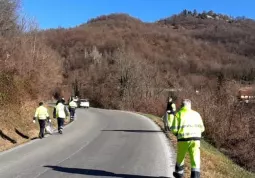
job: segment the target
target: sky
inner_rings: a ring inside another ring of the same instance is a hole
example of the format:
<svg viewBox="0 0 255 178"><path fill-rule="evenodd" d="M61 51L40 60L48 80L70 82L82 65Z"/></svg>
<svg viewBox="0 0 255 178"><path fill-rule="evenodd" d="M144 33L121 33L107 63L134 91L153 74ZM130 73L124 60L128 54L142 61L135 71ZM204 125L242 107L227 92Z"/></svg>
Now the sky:
<svg viewBox="0 0 255 178"><path fill-rule="evenodd" d="M255 0L179 0L22 0L22 12L36 21L41 29L45 29L62 27L65 28L74 27L87 22L89 19L97 17L101 15L105 15L113 13L126 13L143 21L148 22L153 22L180 12L185 9L190 10L196 9L199 12L212 10L215 12L233 16L233 17L242 16L249 18L255 19Z"/></svg>

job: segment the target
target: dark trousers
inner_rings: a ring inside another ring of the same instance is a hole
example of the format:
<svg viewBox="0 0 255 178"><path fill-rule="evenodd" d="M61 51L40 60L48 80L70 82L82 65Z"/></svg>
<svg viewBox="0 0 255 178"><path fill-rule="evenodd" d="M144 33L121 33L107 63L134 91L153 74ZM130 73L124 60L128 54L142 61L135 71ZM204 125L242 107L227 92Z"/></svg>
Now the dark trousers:
<svg viewBox="0 0 255 178"><path fill-rule="evenodd" d="M73 119L74 119L75 113L75 108L71 108L69 109L70 113L70 118Z"/></svg>
<svg viewBox="0 0 255 178"><path fill-rule="evenodd" d="M39 118L38 122L39 121L40 130L39 137L42 138L44 137L44 133L45 129L46 120L40 120Z"/></svg>
<svg viewBox="0 0 255 178"><path fill-rule="evenodd" d="M168 120L169 114L166 112L163 118L164 126L164 130L166 131L170 131L169 125L168 124Z"/></svg>
<svg viewBox="0 0 255 178"><path fill-rule="evenodd" d="M64 118L59 118L58 116L57 120L58 126L58 131L60 131L61 130L62 132L64 123Z"/></svg>

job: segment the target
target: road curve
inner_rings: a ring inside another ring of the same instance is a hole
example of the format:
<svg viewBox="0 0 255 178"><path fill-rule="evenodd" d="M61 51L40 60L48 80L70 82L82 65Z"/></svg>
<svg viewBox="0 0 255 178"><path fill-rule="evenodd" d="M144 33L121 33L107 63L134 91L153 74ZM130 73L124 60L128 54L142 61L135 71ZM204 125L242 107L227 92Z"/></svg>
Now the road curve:
<svg viewBox="0 0 255 178"><path fill-rule="evenodd" d="M77 120L65 128L63 135L55 134L41 140L35 140L26 144L4 152L0 153L0 178L67 178L102 177L130 178L133 177L142 178L171 177L173 170L175 157L174 150L158 127L152 121L145 117L133 113L121 111L106 110L90 108L91 109L81 109L77 110Z"/></svg>

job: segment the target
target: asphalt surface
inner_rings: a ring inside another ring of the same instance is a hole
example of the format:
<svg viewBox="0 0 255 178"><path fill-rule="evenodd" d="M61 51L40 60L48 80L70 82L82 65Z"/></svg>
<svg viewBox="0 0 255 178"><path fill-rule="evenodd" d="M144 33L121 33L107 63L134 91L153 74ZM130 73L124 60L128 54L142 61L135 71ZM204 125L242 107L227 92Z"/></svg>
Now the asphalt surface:
<svg viewBox="0 0 255 178"><path fill-rule="evenodd" d="M56 133L41 140L35 140L26 144L4 152L0 153L0 178L69 178L100 177L133 178L172 177L172 173L174 168L175 155L172 147L158 127L152 121L145 117L132 113L119 111L105 110L91 108L77 110L77 119L66 127L64 128L63 135Z"/></svg>

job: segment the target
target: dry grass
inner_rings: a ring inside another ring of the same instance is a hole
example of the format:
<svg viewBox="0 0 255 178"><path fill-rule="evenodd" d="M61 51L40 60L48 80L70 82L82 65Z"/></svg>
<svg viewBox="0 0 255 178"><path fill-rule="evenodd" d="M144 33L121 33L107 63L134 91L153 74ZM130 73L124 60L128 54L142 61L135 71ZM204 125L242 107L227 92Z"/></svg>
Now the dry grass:
<svg viewBox="0 0 255 178"><path fill-rule="evenodd" d="M37 130L36 126L32 123L33 114L35 109L31 106L35 104L32 102L26 102L24 101L22 107L18 104L13 104L10 106L5 106L5 109L0 118L1 122L0 130L1 130L3 134L7 136L9 138L0 137L0 151L2 151L11 148L29 141L33 137L37 136L36 130Z"/></svg>
<svg viewBox="0 0 255 178"><path fill-rule="evenodd" d="M227 157L203 139L201 142L201 177L212 178L254 178L255 174L247 171L237 165ZM144 115L151 119L162 129L164 128L163 122L162 122L161 118L148 114L142 114ZM186 157L185 166L185 178L189 178L190 172L190 164L189 156ZM177 145L177 141L174 135L170 133L165 134L170 140L173 144L173 145L176 150Z"/></svg>
<svg viewBox="0 0 255 178"><path fill-rule="evenodd" d="M4 123L3 121L0 128L2 132L8 137L16 142L17 143L12 143L10 140L0 137L0 151L8 150L9 149L25 143L28 142L33 139L38 138L39 129L39 125L37 121L35 125L32 122L33 115L35 108L33 108L34 104L28 103L24 103L22 107L22 112L18 119L16 115L14 114L17 112L9 112L13 115L9 115L9 118L6 119ZM53 110L52 106L48 105L47 107L51 118L52 122L54 128L57 128L57 120L52 117ZM29 138L24 138L15 131L16 128L21 134L23 134ZM65 125L69 123L70 123L70 117L68 117L65 121Z"/></svg>

